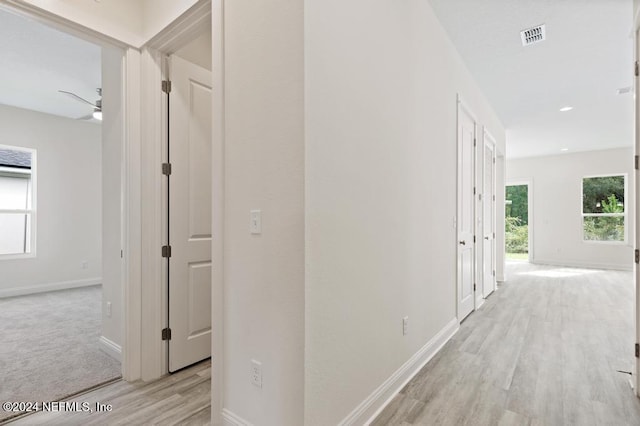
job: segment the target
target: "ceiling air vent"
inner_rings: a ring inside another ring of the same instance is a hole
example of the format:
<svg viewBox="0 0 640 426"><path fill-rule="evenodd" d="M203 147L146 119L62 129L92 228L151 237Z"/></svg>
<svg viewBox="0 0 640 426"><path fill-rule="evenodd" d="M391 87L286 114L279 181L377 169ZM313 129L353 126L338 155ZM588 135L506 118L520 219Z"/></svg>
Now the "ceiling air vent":
<svg viewBox="0 0 640 426"><path fill-rule="evenodd" d="M521 35L522 45L525 46L531 45L546 40L546 33L545 26L543 23L542 25L531 28L521 31Z"/></svg>

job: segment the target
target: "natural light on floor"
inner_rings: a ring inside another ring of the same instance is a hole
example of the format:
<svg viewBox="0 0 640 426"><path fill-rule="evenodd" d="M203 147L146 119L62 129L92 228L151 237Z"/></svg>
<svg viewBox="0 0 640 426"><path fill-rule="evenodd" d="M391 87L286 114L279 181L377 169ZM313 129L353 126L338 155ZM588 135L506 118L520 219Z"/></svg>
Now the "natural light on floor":
<svg viewBox="0 0 640 426"><path fill-rule="evenodd" d="M597 270L585 269L563 268L555 268L557 269L541 270L521 272L517 275L528 275L541 277L558 278L570 277L589 274L598 273L602 271Z"/></svg>

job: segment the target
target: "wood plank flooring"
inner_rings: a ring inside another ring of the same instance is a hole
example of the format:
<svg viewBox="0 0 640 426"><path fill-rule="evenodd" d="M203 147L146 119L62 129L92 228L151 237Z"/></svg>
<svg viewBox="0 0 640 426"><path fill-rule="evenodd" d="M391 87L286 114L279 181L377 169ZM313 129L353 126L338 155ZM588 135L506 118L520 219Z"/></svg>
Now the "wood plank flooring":
<svg viewBox="0 0 640 426"><path fill-rule="evenodd" d="M633 285L631 272L587 270L538 266L520 263L508 265L508 280L483 306L464 321L459 331L401 392L372 424L376 425L500 425L553 425L640 425L640 404L629 385L629 376L615 370L630 371L633 360ZM71 399L80 402L113 404L113 411L104 413L38 413L18 419L13 425L131 425L146 424L169 425L207 425L210 418L210 362L207 361L152 383L128 383L121 381Z"/></svg>
<svg viewBox="0 0 640 426"><path fill-rule="evenodd" d="M73 398L69 401L88 402L94 413L74 412L39 412L22 417L12 422L12 426L29 425L62 425L66 426L81 425L186 425L201 426L210 424L211 370L211 362L207 360L171 375L150 383L137 382L131 383L119 381ZM95 412L96 402L113 405L112 412Z"/></svg>
<svg viewBox="0 0 640 426"><path fill-rule="evenodd" d="M615 370L630 371L633 361L633 306L634 294L632 272L588 270L532 265L524 263L509 263L507 273L508 281L477 311L463 322L459 331L443 348L405 387L371 425L533 425L640 425L640 402L629 385L629 376Z"/></svg>

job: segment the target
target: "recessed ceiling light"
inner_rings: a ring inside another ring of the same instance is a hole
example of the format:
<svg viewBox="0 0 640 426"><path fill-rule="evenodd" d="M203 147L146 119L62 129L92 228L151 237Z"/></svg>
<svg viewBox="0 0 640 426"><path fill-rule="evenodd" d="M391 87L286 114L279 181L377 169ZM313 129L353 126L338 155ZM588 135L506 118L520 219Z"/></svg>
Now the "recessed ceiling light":
<svg viewBox="0 0 640 426"><path fill-rule="evenodd" d="M573 107L569 106L565 106L560 109L560 112L565 112L569 111L573 109Z"/></svg>
<svg viewBox="0 0 640 426"><path fill-rule="evenodd" d="M566 152L570 150L567 148L561 148L560 151L562 152Z"/></svg>

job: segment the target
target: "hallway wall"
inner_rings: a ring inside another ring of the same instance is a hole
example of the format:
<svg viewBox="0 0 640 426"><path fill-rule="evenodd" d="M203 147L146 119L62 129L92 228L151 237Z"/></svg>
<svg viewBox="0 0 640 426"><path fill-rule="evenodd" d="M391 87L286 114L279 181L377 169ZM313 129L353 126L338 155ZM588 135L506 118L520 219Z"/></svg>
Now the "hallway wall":
<svg viewBox="0 0 640 426"><path fill-rule="evenodd" d="M348 418L358 424L367 419L363 401L382 404L384 397L370 396L437 335L456 319L456 149L456 94L460 95L497 140L499 152L504 152L505 132L494 111L485 99L426 1L411 0L400 2L362 0L350 1L305 1L306 250L305 425L334 425ZM409 316L408 335L402 335L402 317Z"/></svg>
<svg viewBox="0 0 640 426"><path fill-rule="evenodd" d="M533 248L531 256L532 263L564 265L569 266L620 269L631 269L633 264L634 207L633 152L631 147L609 150L595 151L522 159L508 160L506 165L507 175L506 183L524 180L531 180L533 184L532 200L533 234L532 238ZM628 239L626 243L583 242L582 223L582 177L601 174L627 174L627 197L625 207L627 215Z"/></svg>

